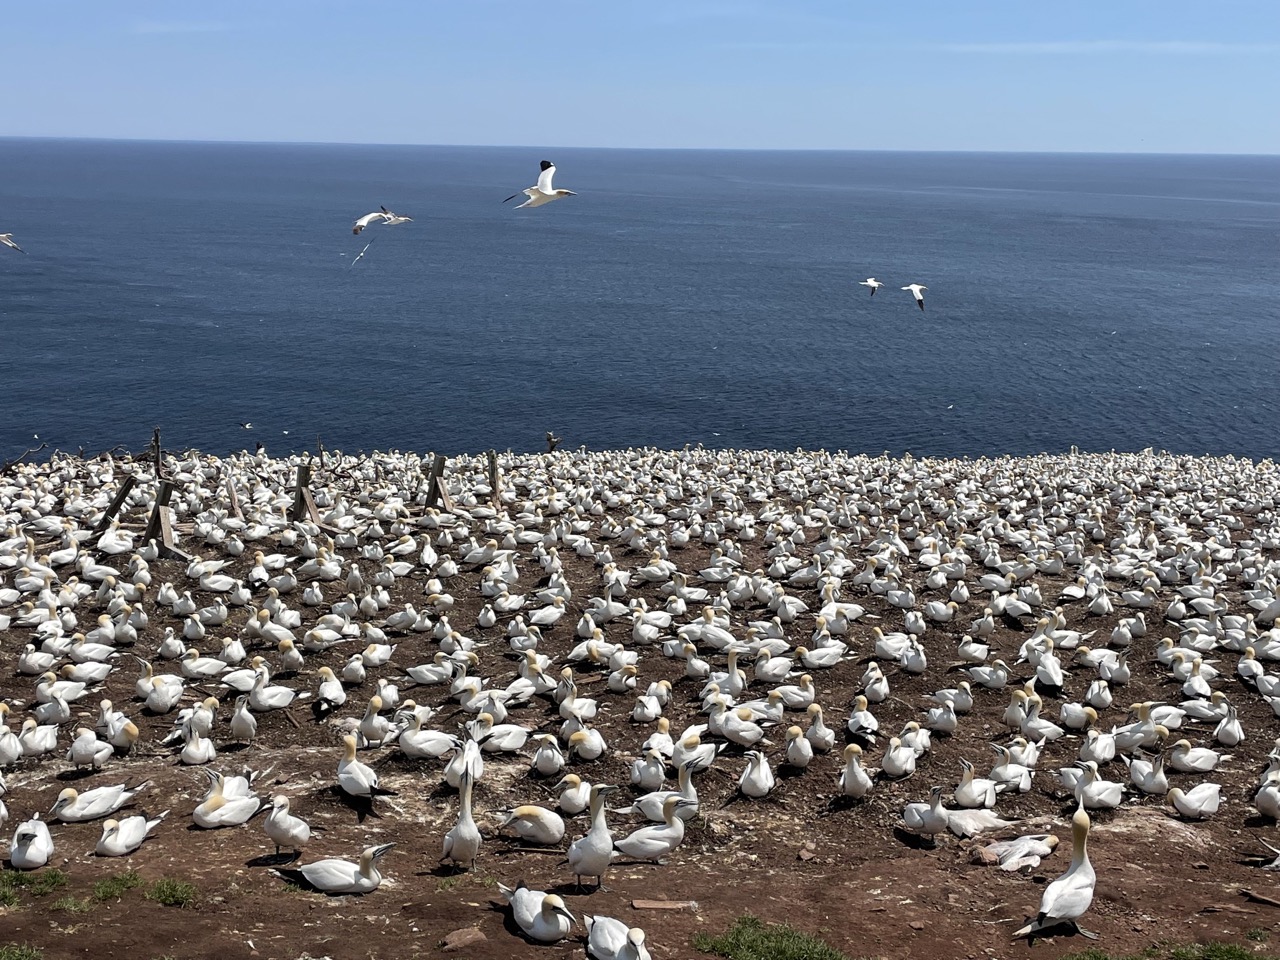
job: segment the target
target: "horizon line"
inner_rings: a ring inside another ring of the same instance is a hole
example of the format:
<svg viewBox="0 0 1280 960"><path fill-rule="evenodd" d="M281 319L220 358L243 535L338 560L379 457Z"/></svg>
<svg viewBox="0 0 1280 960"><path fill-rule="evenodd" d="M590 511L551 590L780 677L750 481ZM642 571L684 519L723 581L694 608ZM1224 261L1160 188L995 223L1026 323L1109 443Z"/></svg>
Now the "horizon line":
<svg viewBox="0 0 1280 960"><path fill-rule="evenodd" d="M598 146L535 144L492 144L303 140L265 140L222 138L200 139L175 138L2 134L0 141L22 140L122 143L185 144L284 146L384 147L515 150L590 150L698 152L843 153L918 153L1038 155L1269 157L1278 157L1280 153L1252 152L1237 153L1202 150L1158 151L1135 149L1113 150L1081 149L1016 149L853 147L741 147L693 146L671 147L636 146Z"/></svg>

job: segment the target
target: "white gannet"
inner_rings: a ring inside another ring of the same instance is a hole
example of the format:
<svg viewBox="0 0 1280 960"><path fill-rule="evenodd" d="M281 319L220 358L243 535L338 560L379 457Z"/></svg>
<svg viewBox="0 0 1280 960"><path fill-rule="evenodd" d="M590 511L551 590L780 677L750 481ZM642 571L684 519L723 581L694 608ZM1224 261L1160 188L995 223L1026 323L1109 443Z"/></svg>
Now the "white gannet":
<svg viewBox="0 0 1280 960"><path fill-rule="evenodd" d="M1016 931L1012 937L1031 936L1064 923L1072 926L1083 935L1094 937L1079 927L1077 921L1085 913L1092 902L1096 880L1094 869L1088 858L1087 841L1091 821L1084 809L1079 808L1072 819L1073 850L1071 864L1065 873L1045 888L1035 920Z"/></svg>
<svg viewBox="0 0 1280 960"><path fill-rule="evenodd" d="M589 804L591 825L587 833L571 844L567 854L570 868L574 874L576 883L580 886L582 876L596 877L598 889L603 889L603 878L613 855L613 839L607 823L605 812L605 799L609 793L616 791L616 787L609 785L592 785Z"/></svg>
<svg viewBox="0 0 1280 960"><path fill-rule="evenodd" d="M342 791L351 796L359 798L368 798L371 804L377 796L393 793L380 787L378 775L369 767L356 759L357 740L355 736L346 734L343 738L343 755L337 764L337 782Z"/></svg>
<svg viewBox="0 0 1280 960"><path fill-rule="evenodd" d="M1039 865L1042 858L1050 855L1059 843L1058 837L1051 835L1028 835L989 844L983 848L985 853L995 857L1001 869L1007 871L1015 871L1025 869L1033 869Z"/></svg>
<svg viewBox="0 0 1280 960"><path fill-rule="evenodd" d="M468 864L474 870L482 840L481 835L472 815L472 799L473 779L470 771L464 768L459 779L460 803L459 814L455 825L444 836L442 861L450 861L457 865Z"/></svg>
<svg viewBox="0 0 1280 960"><path fill-rule="evenodd" d="M928 288L917 283L913 283L900 289L911 292L921 310L924 311L924 299L922 291Z"/></svg>
<svg viewBox="0 0 1280 960"><path fill-rule="evenodd" d="M511 827L526 842L541 845L552 845L560 842L563 838L566 828L563 819L554 812L541 807L529 805L521 805L506 811L499 828Z"/></svg>
<svg viewBox="0 0 1280 960"><path fill-rule="evenodd" d="M903 829L910 833L929 837L936 845L936 835L948 829L948 812L942 806L943 787L934 785L930 792L931 800L927 803L914 802L906 805L902 811Z"/></svg>
<svg viewBox="0 0 1280 960"><path fill-rule="evenodd" d="M282 847L287 847L300 854L302 849L310 840L311 830L308 824L300 818L291 814L289 798L279 793L272 797L272 804L264 822L264 831L275 845L278 856Z"/></svg>
<svg viewBox="0 0 1280 960"><path fill-rule="evenodd" d="M870 290L870 295L873 296L880 287L884 286L883 282L879 281L875 277L870 277L863 281L859 281L859 285L869 286Z"/></svg>
<svg viewBox="0 0 1280 960"><path fill-rule="evenodd" d="M499 892L512 908L512 915L517 925L526 936L541 943L555 943L567 937L575 919L558 895L532 890L521 881L514 889L502 884L498 885Z"/></svg>
<svg viewBox="0 0 1280 960"><path fill-rule="evenodd" d="M856 799L860 799L870 792L873 786L873 782L870 776L861 765L862 748L856 744L849 744L844 749L843 754L845 761L845 766L840 775L839 784L843 795Z"/></svg>
<svg viewBox="0 0 1280 960"><path fill-rule="evenodd" d="M364 229L374 223L386 221L388 217L385 207L377 211L366 214L354 221L352 233L357 235L361 233Z"/></svg>
<svg viewBox="0 0 1280 960"><path fill-rule="evenodd" d="M583 914L582 921L587 931L586 953L590 960L651 960L651 955L645 945L645 932L637 927L628 928L626 924L616 918L600 915L593 916Z"/></svg>
<svg viewBox="0 0 1280 960"><path fill-rule="evenodd" d="M633 859L657 861L660 865L666 863L662 858L675 850L684 839L685 820L676 816L677 808L681 805L690 805L696 802L672 795L663 802L663 825L647 825L614 842L614 850Z"/></svg>
<svg viewBox="0 0 1280 960"><path fill-rule="evenodd" d="M244 824L258 811L262 803L258 796L250 792L227 795L225 790L226 782L222 774L207 768L203 768L210 781L208 790L203 800L193 811L192 815L194 823L203 829L213 829Z"/></svg>
<svg viewBox="0 0 1280 960"><path fill-rule="evenodd" d="M565 189L553 189L552 180L556 169L552 161L544 160L540 164L540 174L536 185L521 191L528 199L514 209L536 207L567 196L577 195L573 192ZM517 193L510 196L503 201L505 203L521 194Z"/></svg>
<svg viewBox="0 0 1280 960"><path fill-rule="evenodd" d="M378 868L379 859L394 847L394 842L368 847L363 850L357 863L335 858L324 859L295 869L276 869L276 873L285 879L327 894L367 894L377 889L383 880Z"/></svg>
<svg viewBox="0 0 1280 960"><path fill-rule="evenodd" d="M1166 798L1179 814L1190 819L1205 819L1217 812L1220 802L1220 784L1207 782L1197 785L1187 792L1175 787L1169 789Z"/></svg>
<svg viewBox="0 0 1280 960"><path fill-rule="evenodd" d="M755 799L763 798L772 790L775 783L775 778L767 758L763 752L756 750L751 750L746 753L747 764L739 778L738 783L739 789L745 796Z"/></svg>
<svg viewBox="0 0 1280 960"><path fill-rule="evenodd" d="M24 253L26 252L12 239L13 235L12 233L0 234L0 244Z"/></svg>
<svg viewBox="0 0 1280 960"><path fill-rule="evenodd" d="M130 788L127 783L100 787L81 793L72 788L66 788L61 791L50 812L64 823L76 823L89 821L107 816L119 809L150 784L149 780Z"/></svg>
<svg viewBox="0 0 1280 960"><path fill-rule="evenodd" d="M139 848L143 843L168 815L167 809L154 818L149 818L145 815L135 815L122 820L108 819L103 822L101 836L95 848L95 853L100 856L116 857L127 856Z"/></svg>
<svg viewBox="0 0 1280 960"><path fill-rule="evenodd" d="M567 774L555 785L557 789L561 789L557 802L558 808L567 815L572 816L579 814L588 808L592 785L584 781L576 774Z"/></svg>
<svg viewBox="0 0 1280 960"><path fill-rule="evenodd" d="M15 832L10 845L10 863L13 868L23 870L36 869L47 864L53 852L53 842L47 826L37 815L31 819L19 825Z"/></svg>

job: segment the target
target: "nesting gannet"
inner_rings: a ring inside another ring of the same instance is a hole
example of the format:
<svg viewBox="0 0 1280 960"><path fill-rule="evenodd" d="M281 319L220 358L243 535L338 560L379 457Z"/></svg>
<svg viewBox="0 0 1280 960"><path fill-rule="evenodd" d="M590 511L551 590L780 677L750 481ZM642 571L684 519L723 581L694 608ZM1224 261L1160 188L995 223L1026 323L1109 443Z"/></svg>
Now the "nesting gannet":
<svg viewBox="0 0 1280 960"><path fill-rule="evenodd" d="M0 244L18 251L25 253L25 251L12 239L13 235L12 233L0 234Z"/></svg>
<svg viewBox="0 0 1280 960"><path fill-rule="evenodd" d="M100 856L116 857L127 856L139 848L143 843L168 815L167 809L154 818L149 818L145 815L137 815L120 820L108 819L103 822L101 836L95 848L95 853Z"/></svg>
<svg viewBox="0 0 1280 960"><path fill-rule="evenodd" d="M870 290L870 295L873 296L880 287L884 286L883 282L879 281L875 277L870 277L863 281L859 281L859 285L869 286Z"/></svg>
<svg viewBox="0 0 1280 960"><path fill-rule="evenodd" d="M65 823L79 823L105 817L119 809L150 784L149 779L132 788L127 783L100 787L81 793L72 788L64 788L49 812Z"/></svg>
<svg viewBox="0 0 1280 960"><path fill-rule="evenodd" d="M291 814L289 798L280 793L272 797L271 807L264 821L264 831L275 845L278 856L282 847L291 848L297 855L310 840L311 830L308 824L300 818Z"/></svg>
<svg viewBox="0 0 1280 960"><path fill-rule="evenodd" d="M848 744L844 750L845 766L840 775L839 784L843 795L856 799L860 799L870 792L873 786L873 782L870 776L861 765L862 748L856 744Z"/></svg>
<svg viewBox="0 0 1280 960"><path fill-rule="evenodd" d="M394 792L380 787L378 775L369 767L356 759L357 740L355 736L346 734L343 738L343 755L337 764L337 782L342 791L353 797L368 798L371 804L377 796L394 794Z"/></svg>
<svg viewBox="0 0 1280 960"><path fill-rule="evenodd" d="M554 812L541 807L529 805L521 805L508 810L498 828L511 827L526 842L541 845L552 845L560 842L563 838L566 828L563 819Z"/></svg>
<svg viewBox="0 0 1280 960"><path fill-rule="evenodd" d="M250 792L227 794L226 781L222 774L204 767L204 771L209 780L209 788L203 800L193 811L192 815L194 823L203 829L214 829L243 824L259 811L261 801L258 796Z"/></svg>
<svg viewBox="0 0 1280 960"><path fill-rule="evenodd" d="M591 960L651 960L651 955L645 945L645 931L636 927L628 928L626 924L616 918L599 915L594 916L583 914L582 921L587 931L586 953Z"/></svg>
<svg viewBox="0 0 1280 960"><path fill-rule="evenodd" d="M11 841L9 861L12 867L21 870L37 869L47 864L53 852L53 842L47 826L37 815L31 819L19 825Z"/></svg>
<svg viewBox="0 0 1280 960"><path fill-rule="evenodd" d="M901 288L902 290L911 292L920 309L924 311L924 299L922 291L928 288L917 283L914 283Z"/></svg>
<svg viewBox="0 0 1280 960"><path fill-rule="evenodd" d="M577 195L573 192L565 189L553 189L552 180L556 169L552 161L544 160L540 164L540 174L536 185L521 191L528 199L514 209L536 207L567 196ZM517 193L510 196L503 201L505 203L521 194Z"/></svg>
<svg viewBox="0 0 1280 960"><path fill-rule="evenodd" d="M1092 902L1096 880L1095 872L1087 854L1087 839L1091 823L1088 815L1082 808L1077 810L1072 819L1073 852L1070 866L1063 875L1049 884L1044 891L1036 918L1013 934L1014 938L1031 936L1064 923L1072 926L1083 935L1094 938L1092 934L1079 927L1077 921L1085 913Z"/></svg>
<svg viewBox="0 0 1280 960"><path fill-rule="evenodd" d="M574 816L588 809L592 786L575 774L567 774L554 786L561 790L557 802L558 808L567 815Z"/></svg>
<svg viewBox="0 0 1280 960"><path fill-rule="evenodd" d="M286 880L330 895L349 894L367 894L377 889L383 880L378 868L379 860L394 847L394 842L368 847L363 850L357 863L335 858L324 859L295 869L275 869L276 873Z"/></svg>
<svg viewBox="0 0 1280 960"><path fill-rule="evenodd" d="M987 854L995 857L1001 869L1007 871L1015 871L1024 869L1033 869L1039 865L1042 858L1050 855L1059 843L1058 837L1051 835L1026 835L1009 840L999 841L986 845L983 849Z"/></svg>
<svg viewBox="0 0 1280 960"><path fill-rule="evenodd" d="M522 932L533 940L543 943L555 943L567 937L575 919L558 895L532 890L521 881L514 889L502 884L498 885L499 892L511 907L514 920Z"/></svg>
<svg viewBox="0 0 1280 960"><path fill-rule="evenodd" d="M738 786L743 795L755 799L764 797L772 790L775 783L775 778L767 758L764 753L758 750L751 750L746 753L747 765L738 779Z"/></svg>
<svg viewBox="0 0 1280 960"><path fill-rule="evenodd" d="M930 790L931 800L927 803L912 802L906 805L903 810L903 829L910 833L928 837L936 843L936 834L943 832L948 828L948 812L942 806L943 787L934 785Z"/></svg>
<svg viewBox="0 0 1280 960"><path fill-rule="evenodd" d="M1197 785L1187 792L1175 787L1169 789L1166 798L1170 805L1174 807L1179 814L1190 819L1205 819L1217 812L1220 802L1220 784L1207 782Z"/></svg>

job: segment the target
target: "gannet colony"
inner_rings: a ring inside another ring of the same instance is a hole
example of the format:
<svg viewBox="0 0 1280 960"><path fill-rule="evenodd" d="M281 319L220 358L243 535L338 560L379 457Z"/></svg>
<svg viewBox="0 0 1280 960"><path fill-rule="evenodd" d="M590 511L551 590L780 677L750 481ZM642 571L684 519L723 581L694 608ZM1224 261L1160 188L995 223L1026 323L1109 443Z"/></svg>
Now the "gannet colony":
<svg viewBox="0 0 1280 960"><path fill-rule="evenodd" d="M12 871L62 870L83 884L126 862L144 877L192 880L206 903L248 893L286 918L241 933L263 957L288 926L293 944L382 935L367 915L384 915L404 956L433 952L451 930L475 927L498 956L684 957L707 910L721 927L743 912L827 930L843 948L876 935L901 946L920 930L905 903L976 949L1068 934L1120 939L1154 920L1172 931L1205 904L1142 893L1195 863L1208 884L1268 891L1272 875L1238 862L1271 849L1280 808L1280 597L1277 593L1280 482L1273 464L1150 453L949 460L699 448L515 455L453 458L435 486L431 457L398 452L275 459L268 455L54 458L9 464L0 475L0 813ZM172 532L143 537L164 479ZM349 930L313 921L358 902ZM1235 935L1273 921L1236 906ZM299 465L316 509L298 512ZM983 891L978 905L946 897L960 888ZM667 899L682 910L646 910L638 901ZM22 906L0 915L11 929Z"/></svg>

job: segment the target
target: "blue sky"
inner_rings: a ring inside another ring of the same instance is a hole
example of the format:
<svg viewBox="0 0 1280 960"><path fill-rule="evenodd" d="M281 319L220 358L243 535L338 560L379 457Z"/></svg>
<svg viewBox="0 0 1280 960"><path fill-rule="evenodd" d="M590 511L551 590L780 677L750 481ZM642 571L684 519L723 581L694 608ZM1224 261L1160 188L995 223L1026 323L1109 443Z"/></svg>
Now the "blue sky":
<svg viewBox="0 0 1280 960"><path fill-rule="evenodd" d="M1280 0L1007 0L828 0L644 0L218 0L157 2L41 0L6 5L0 49L8 78L0 103L0 135L573 146L1280 153L1276 95L1280 88Z"/></svg>

